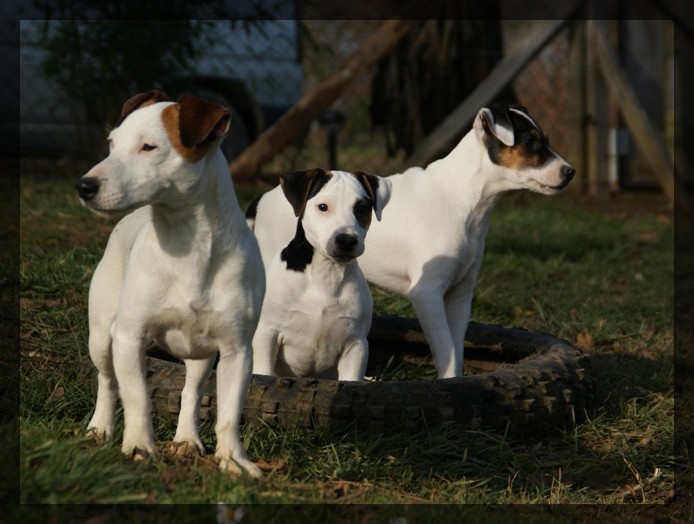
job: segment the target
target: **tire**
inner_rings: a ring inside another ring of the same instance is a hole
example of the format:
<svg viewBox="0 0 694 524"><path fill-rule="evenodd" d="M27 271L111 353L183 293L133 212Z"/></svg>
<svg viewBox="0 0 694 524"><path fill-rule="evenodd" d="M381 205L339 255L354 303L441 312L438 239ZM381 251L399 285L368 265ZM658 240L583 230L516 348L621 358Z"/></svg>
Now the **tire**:
<svg viewBox="0 0 694 524"><path fill-rule="evenodd" d="M341 429L354 426L361 428L391 426L406 420L431 424L454 422L475 428L486 427L532 432L547 424L571 424L580 419L590 404L594 385L587 356L567 342L548 335L519 329L471 323L468 329L466 349L466 367L494 370L452 379L430 380L343 382L331 380L253 376L243 414L246 424L263 424L272 426ZM155 411L166 417L177 416L185 374L185 366L151 355L148 359L149 383ZM422 336L417 320L392 317L375 317L370 339L374 352L397 352L398 345L412 352L422 352ZM201 419L209 419L216 408L215 372L204 384Z"/></svg>

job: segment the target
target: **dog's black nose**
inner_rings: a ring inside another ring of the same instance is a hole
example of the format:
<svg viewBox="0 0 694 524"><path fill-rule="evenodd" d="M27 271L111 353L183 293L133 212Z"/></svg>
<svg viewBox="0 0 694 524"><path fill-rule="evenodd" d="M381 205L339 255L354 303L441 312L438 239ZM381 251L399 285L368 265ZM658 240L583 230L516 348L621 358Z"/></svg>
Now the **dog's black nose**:
<svg viewBox="0 0 694 524"><path fill-rule="evenodd" d="M82 177L76 182L75 186L77 190L79 195L83 200L88 201L92 199L97 193L99 189L99 183L95 179L88 177Z"/></svg>
<svg viewBox="0 0 694 524"><path fill-rule="evenodd" d="M560 171L562 175L567 181L571 180L574 176L576 171L573 167L569 165L564 165L566 166L562 166Z"/></svg>
<svg viewBox="0 0 694 524"><path fill-rule="evenodd" d="M358 241L357 237L355 235L342 233L336 236L335 241L336 246L344 253L351 253L357 245Z"/></svg>

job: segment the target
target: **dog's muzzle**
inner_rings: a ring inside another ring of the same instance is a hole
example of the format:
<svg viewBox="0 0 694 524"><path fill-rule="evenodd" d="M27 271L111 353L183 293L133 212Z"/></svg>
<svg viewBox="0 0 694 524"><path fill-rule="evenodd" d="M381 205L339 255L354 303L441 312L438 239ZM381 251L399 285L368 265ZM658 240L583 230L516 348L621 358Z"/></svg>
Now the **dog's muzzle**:
<svg viewBox="0 0 694 524"><path fill-rule="evenodd" d="M570 183L574 176L576 172L575 168L570 165L563 165L560 169L561 180L560 184L554 187L554 189L559 190L563 189Z"/></svg>
<svg viewBox="0 0 694 524"><path fill-rule="evenodd" d="M563 178L568 185L569 180L570 182L574 176L576 172L575 168L569 165L565 165L561 167L560 171Z"/></svg>
<svg viewBox="0 0 694 524"><path fill-rule="evenodd" d="M342 233L336 236L334 242L335 248L334 259L342 261L348 261L355 258L358 244L359 243L357 235Z"/></svg>
<svg viewBox="0 0 694 524"><path fill-rule="evenodd" d="M98 193L99 189L99 183L94 178L88 177L82 177L76 182L75 186L77 190L79 196L82 200L87 201L91 200Z"/></svg>

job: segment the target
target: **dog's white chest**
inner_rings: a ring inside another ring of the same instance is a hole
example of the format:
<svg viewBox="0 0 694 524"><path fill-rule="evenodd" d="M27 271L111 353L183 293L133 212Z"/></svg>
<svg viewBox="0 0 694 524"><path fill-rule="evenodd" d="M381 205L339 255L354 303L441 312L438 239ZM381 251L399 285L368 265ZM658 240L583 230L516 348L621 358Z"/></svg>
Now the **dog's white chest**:
<svg viewBox="0 0 694 524"><path fill-rule="evenodd" d="M276 369L281 373L286 372L300 376L330 376L335 369L340 356L346 345L355 338L365 337L365 316L370 314L360 300L354 300L355 293L345 293L341 295L327 295L319 290L309 288L292 304L288 306L279 330L279 350Z"/></svg>
<svg viewBox="0 0 694 524"><path fill-rule="evenodd" d="M468 231L460 245L456 247L455 254L456 263L451 284L454 284L470 275L470 271L474 269L479 263L484 254L487 225L484 224Z"/></svg>
<svg viewBox="0 0 694 524"><path fill-rule="evenodd" d="M218 338L223 335L225 327L222 313L207 308L203 308L198 304L191 304L186 308L165 308L148 320L146 327L146 336L150 341L150 345L154 345L166 350L174 356L181 359L192 358L206 358L218 350Z"/></svg>

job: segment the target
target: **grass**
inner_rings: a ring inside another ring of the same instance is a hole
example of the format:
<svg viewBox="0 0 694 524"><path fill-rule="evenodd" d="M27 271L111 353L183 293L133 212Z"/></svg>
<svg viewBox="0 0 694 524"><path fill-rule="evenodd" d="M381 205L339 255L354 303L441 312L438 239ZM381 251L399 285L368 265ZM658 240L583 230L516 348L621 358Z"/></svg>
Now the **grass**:
<svg viewBox="0 0 694 524"><path fill-rule="evenodd" d="M576 343L590 354L598 385L597 406L578 427L555 428L530 438L455 426L394 428L388 431L332 432L245 427L243 435L250 457L265 460L269 470L260 481L219 474L210 457L179 459L164 458L135 463L121 457L117 443L98 446L85 438L85 426L93 408L95 383L79 362L87 352L86 292L113 223L92 215L77 204L70 181L59 178L25 178L21 181L20 254L20 380L19 461L20 501L24 504L136 504L118 511L118 517L150 522L147 503L229 503L230 509L244 507L248 522L334 521L339 522L426 522L444 508L419 509L418 504L657 504L673 502L675 484L673 348L673 219L657 196L625 195L606 205L593 205L571 195L549 198L531 195L513 195L503 198L493 216L485 260L473 304L473 320L547 332ZM511 512L477 511L475 519L482 522L562 522L560 515L515 508ZM80 519L88 507L46 506L35 509L35 521ZM374 289L375 309L381 313L412 315L408 301ZM195 509L180 507L171 513L180 522L214 521L216 508L205 506ZM168 420L155 418L156 439L160 442L172 439L175 426ZM576 511L577 520L601 518L608 506ZM202 425L203 440L209 449L215 448L212 423ZM334 506L293 506L308 503L360 503L338 513ZM693 509L684 502L674 512L684 521ZM633 522L633 514L623 509L611 521ZM455 510L458 517L473 516L472 508ZM252 189L238 192L243 203L251 199ZM98 510L105 519L114 510L107 506ZM286 506L254 506L260 503L282 503ZM383 503L399 503L407 506L369 506Z"/></svg>

